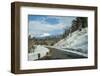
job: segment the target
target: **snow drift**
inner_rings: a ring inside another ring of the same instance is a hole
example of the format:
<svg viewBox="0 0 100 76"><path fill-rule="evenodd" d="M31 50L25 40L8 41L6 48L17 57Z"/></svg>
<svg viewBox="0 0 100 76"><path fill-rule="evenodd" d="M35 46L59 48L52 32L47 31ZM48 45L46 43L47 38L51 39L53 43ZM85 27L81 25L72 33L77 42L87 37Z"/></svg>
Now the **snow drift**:
<svg viewBox="0 0 100 76"><path fill-rule="evenodd" d="M78 30L74 32L69 34L70 35L66 37L55 44L54 47L61 48L65 48L66 49L70 48L71 49L75 49L75 51L78 51L82 53L87 54L88 52L88 35L87 30L88 32L87 28L83 28L81 31Z"/></svg>
<svg viewBox="0 0 100 76"><path fill-rule="evenodd" d="M35 49L32 50L33 49L31 49L33 52L28 54L28 58L30 58L27 60L36 60L43 57L47 55L48 52L49 54L49 49L44 46L40 45L35 46Z"/></svg>

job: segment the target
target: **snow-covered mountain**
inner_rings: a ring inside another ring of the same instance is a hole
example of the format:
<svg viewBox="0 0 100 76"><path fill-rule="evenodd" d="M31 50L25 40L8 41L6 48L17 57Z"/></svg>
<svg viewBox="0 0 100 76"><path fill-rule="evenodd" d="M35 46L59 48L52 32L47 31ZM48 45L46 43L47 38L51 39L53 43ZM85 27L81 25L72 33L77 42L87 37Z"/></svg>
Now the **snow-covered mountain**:
<svg viewBox="0 0 100 76"><path fill-rule="evenodd" d="M82 30L81 31L77 30L75 32L68 34L70 35L66 37L55 44L54 47L63 48L68 49L66 48L71 49L73 49L77 51L79 51L86 54L88 53L88 32L87 34L88 29L87 26L86 28L82 28Z"/></svg>

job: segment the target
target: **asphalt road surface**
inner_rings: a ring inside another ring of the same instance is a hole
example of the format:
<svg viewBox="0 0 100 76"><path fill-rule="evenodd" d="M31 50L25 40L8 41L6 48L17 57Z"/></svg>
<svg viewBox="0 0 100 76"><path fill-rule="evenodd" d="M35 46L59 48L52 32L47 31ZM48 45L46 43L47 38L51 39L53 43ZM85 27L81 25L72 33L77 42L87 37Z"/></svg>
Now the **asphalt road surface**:
<svg viewBox="0 0 100 76"><path fill-rule="evenodd" d="M37 60L49 60L62 59L73 59L86 58L86 57L81 56L74 54L72 54L68 52L60 50L53 48L49 48L51 51L50 56L46 56L40 59Z"/></svg>

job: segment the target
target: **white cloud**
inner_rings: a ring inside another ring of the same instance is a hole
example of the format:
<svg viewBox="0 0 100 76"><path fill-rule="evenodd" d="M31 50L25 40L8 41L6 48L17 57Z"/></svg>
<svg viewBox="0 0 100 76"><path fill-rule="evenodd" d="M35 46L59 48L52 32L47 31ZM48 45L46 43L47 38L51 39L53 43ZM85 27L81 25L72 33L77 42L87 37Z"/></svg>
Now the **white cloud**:
<svg viewBox="0 0 100 76"><path fill-rule="evenodd" d="M60 23L60 24L53 25L47 24L41 23L43 22L35 21L30 21L29 24L29 32L32 34L38 33L36 34L41 33L46 33L56 30L62 30L64 27L64 25Z"/></svg>
<svg viewBox="0 0 100 76"><path fill-rule="evenodd" d="M75 17L54 17L54 18L56 18L60 21L59 22L58 24L52 24L54 25L48 24L49 23L45 22L45 19L43 19L39 21L33 21L35 20L31 21L33 20L29 21L29 34L33 35L34 36L40 36L38 35L42 36L40 35L45 35L50 32L57 30L62 30L66 27L70 27L71 25L72 20L76 18ZM53 17L53 16L49 16L49 18L53 18Z"/></svg>

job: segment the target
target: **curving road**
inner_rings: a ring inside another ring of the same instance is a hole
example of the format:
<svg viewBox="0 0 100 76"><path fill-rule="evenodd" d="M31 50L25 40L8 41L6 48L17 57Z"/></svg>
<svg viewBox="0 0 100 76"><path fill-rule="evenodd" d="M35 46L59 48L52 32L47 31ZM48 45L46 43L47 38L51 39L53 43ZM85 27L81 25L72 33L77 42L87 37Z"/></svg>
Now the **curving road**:
<svg viewBox="0 0 100 76"><path fill-rule="evenodd" d="M47 48L49 48L51 52L50 51L50 56L46 56L40 59L37 60L49 60L62 59L76 59L83 58L87 58L87 57L75 54L75 53L68 52L66 51L62 51L62 50L49 47Z"/></svg>

